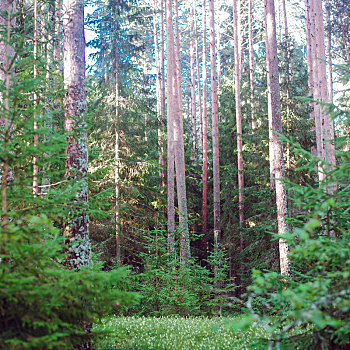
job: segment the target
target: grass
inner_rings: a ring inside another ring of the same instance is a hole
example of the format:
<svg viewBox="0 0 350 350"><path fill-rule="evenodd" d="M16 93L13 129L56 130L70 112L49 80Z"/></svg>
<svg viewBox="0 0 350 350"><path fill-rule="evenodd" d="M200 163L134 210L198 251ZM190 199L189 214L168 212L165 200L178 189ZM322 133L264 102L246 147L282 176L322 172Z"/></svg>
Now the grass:
<svg viewBox="0 0 350 350"><path fill-rule="evenodd" d="M263 328L256 325L249 328L244 333L229 326L240 320L236 319L193 317L186 318L176 317L163 317L159 318L147 317L117 317L106 320L99 325L97 330L104 331L102 330L113 329L112 336L97 343L94 347L99 350L110 350L114 349L129 350L195 350L203 349L208 350L258 349L254 344L257 338L267 337L267 333Z"/></svg>

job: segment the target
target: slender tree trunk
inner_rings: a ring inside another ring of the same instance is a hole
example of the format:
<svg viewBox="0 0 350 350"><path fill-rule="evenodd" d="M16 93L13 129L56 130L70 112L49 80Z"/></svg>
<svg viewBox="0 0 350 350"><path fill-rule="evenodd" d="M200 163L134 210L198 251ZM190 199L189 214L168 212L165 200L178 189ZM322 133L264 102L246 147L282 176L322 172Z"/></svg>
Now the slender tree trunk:
<svg viewBox="0 0 350 350"><path fill-rule="evenodd" d="M344 24L344 21L342 16L339 16L340 25L341 25L342 36L345 54L347 63L350 64L350 52L348 43L348 39L347 34L348 32L346 28L346 24ZM342 8L339 3L339 0L335 0L335 4L337 8L337 12L340 14L344 13L343 12ZM346 2L343 0L343 4L344 3Z"/></svg>
<svg viewBox="0 0 350 350"><path fill-rule="evenodd" d="M162 100L162 81L160 63L159 46L158 23L158 11L157 0L154 0L154 17L153 15L154 33L155 60L156 68L156 88L157 106L158 128L158 160L159 168L160 186L163 187L165 183L163 176L163 156L164 152L163 145L163 138L162 121L164 116Z"/></svg>
<svg viewBox="0 0 350 350"><path fill-rule="evenodd" d="M166 177L165 170L166 166L164 138L165 134L165 121L166 109L165 86L165 78L164 55L164 1L160 0L160 93L162 116L161 121L160 119L161 124L160 128L162 133L161 142L160 152L162 153L162 157L161 178L162 179L161 186L164 187L166 186Z"/></svg>
<svg viewBox="0 0 350 350"><path fill-rule="evenodd" d="M203 39L202 67L203 85L203 101L202 142L202 178L203 185L202 192L202 234L203 232L202 241L202 247L205 259L207 256L207 249L208 251L207 242L207 188L208 184L207 163L207 54L206 21L206 0L203 0L202 15Z"/></svg>
<svg viewBox="0 0 350 350"><path fill-rule="evenodd" d="M181 135L185 134L184 133L183 120L183 113L182 90L181 67L180 44L179 19L178 9L179 7L178 0L174 0L174 26L175 34L174 32L175 38L175 50L176 78L176 82L178 91L177 95L179 107L180 123L180 129ZM184 163L184 169L185 167L185 162L184 147L183 136L182 136L182 140L179 141L182 142L183 157Z"/></svg>
<svg viewBox="0 0 350 350"><path fill-rule="evenodd" d="M115 71L116 69L115 78L115 117L114 121L115 133L115 191L115 217L116 251L116 261L118 265L122 265L121 246L121 227L120 204L120 169L119 134L119 46L118 37L119 29L117 15L116 18L116 26L114 43L115 47Z"/></svg>
<svg viewBox="0 0 350 350"><path fill-rule="evenodd" d="M203 121L202 104L201 91L200 74L200 70L199 51L198 36L199 34L197 28L196 4L196 2L194 2L194 3L194 28L195 34L194 32L195 44L195 52L197 65L196 68L196 77L197 81L198 99L199 110L200 130L200 136L201 148L203 151L203 136L202 138L203 130Z"/></svg>
<svg viewBox="0 0 350 350"><path fill-rule="evenodd" d="M276 191L276 196L277 214L279 241L280 265L281 274L286 275L290 275L290 264L288 256L289 248L287 242L283 237L287 232L287 225L285 216L287 213L287 205L285 189L282 181L284 176L284 165L282 144L277 134L282 134L281 112L279 84L278 63L276 34L275 11L274 0L265 0L265 20L266 42L267 79L268 93L268 107L269 123L271 131L271 138L270 147L272 147L273 167L272 174L276 179L275 185Z"/></svg>
<svg viewBox="0 0 350 350"><path fill-rule="evenodd" d="M175 74L176 63L175 62L174 37L173 30L172 4L172 0L166 0L165 4L167 36L166 35L167 43L167 135L167 188L167 209L168 231L168 252L174 255L175 249L175 205L174 196L175 198L174 189L174 161L175 163L174 154L174 134L173 130L174 110L176 102L173 95L176 93Z"/></svg>
<svg viewBox="0 0 350 350"><path fill-rule="evenodd" d="M305 4L306 36L307 59L308 80L309 98L313 98L314 89L313 74L314 76L313 69L313 60L312 56L313 52L312 44L311 31L311 27L310 0L305 0ZM313 103L310 103L310 107L312 110L310 113L310 119L315 122L315 117L313 109L314 105ZM317 155L317 147L313 146L311 148L311 152L313 155ZM312 127L312 131L315 132L315 127Z"/></svg>
<svg viewBox="0 0 350 350"><path fill-rule="evenodd" d="M283 11L284 17L285 37L286 47L287 72L286 75L286 92L287 104L286 109L287 115L288 125L289 127L290 109L290 102L291 104L290 95L290 88L292 76L291 51L290 53L290 42L288 26L287 15L286 0L282 0ZM289 169L290 167L290 147L289 143L287 143L286 148L286 168Z"/></svg>
<svg viewBox="0 0 350 350"><path fill-rule="evenodd" d="M248 16L249 26L249 61L250 83L250 99L251 111L252 129L255 130L257 126L256 123L256 115L255 92L254 69L254 61L253 38L253 0L249 0L249 12Z"/></svg>
<svg viewBox="0 0 350 350"><path fill-rule="evenodd" d="M330 2L331 1L327 0L325 2L326 13L327 33L327 55L328 83L328 90L329 102L333 104L333 82L332 61L332 36L331 23L330 6Z"/></svg>
<svg viewBox="0 0 350 350"><path fill-rule="evenodd" d="M191 134L192 138L192 161L195 167L198 163L197 135L196 120L196 98L195 87L196 83L195 78L195 65L194 34L195 36L194 29L194 23L195 19L194 14L195 9L194 8L194 3L192 0L191 5L191 13L190 36L190 58L191 80L191 112L192 130Z"/></svg>
<svg viewBox="0 0 350 350"><path fill-rule="evenodd" d="M313 97L315 101L324 102L329 102L327 83L327 76L325 58L325 42L323 18L322 5L322 1L310 0L311 35L312 40L313 78L314 83L313 88L314 92ZM316 129L317 151L318 157L326 163L328 168L333 168L335 165L335 160L333 140L334 140L334 126L332 122L324 109L319 103L315 103L314 112ZM318 174L319 172L319 180L321 181L325 179L326 170L320 163ZM330 192L335 189L330 188Z"/></svg>
<svg viewBox="0 0 350 350"><path fill-rule="evenodd" d="M218 80L217 82L219 90L220 90L221 82L221 49L220 51L221 43L221 36L220 32L221 24L221 18L220 14L221 6L221 0L217 0L216 14L216 20L218 29L217 30L217 68Z"/></svg>
<svg viewBox="0 0 350 350"><path fill-rule="evenodd" d="M38 35L39 37L38 28L38 5L37 0L34 0L34 48L33 52L34 60L34 79L38 78L38 67L37 63L38 55ZM33 156L33 180L32 189L35 196L39 196L39 190L38 175L39 171L38 160L38 154ZM38 108L38 96L35 88L34 95L34 109L35 107L34 114L34 148L38 148L39 144L38 126L37 113L36 109Z"/></svg>
<svg viewBox="0 0 350 350"><path fill-rule="evenodd" d="M179 29L178 22L178 0L175 0L174 4L175 8L174 14L175 22L175 38L176 42L175 57L175 69L174 74L175 90L173 91L174 95L174 117L173 121L175 164L178 205L180 232L180 257L182 262L185 262L188 257L190 257L190 246L189 237L188 220L187 201L186 190L185 167L184 142L183 135L183 117L181 79L180 47Z"/></svg>
<svg viewBox="0 0 350 350"><path fill-rule="evenodd" d="M238 178L239 200L239 217L240 227L243 228L244 226L244 184L243 165L242 142L242 132L241 109L240 84L240 59L241 55L238 37L239 34L238 29L239 28L238 21L238 11L240 11L237 7L237 0L233 0L233 11L234 33L234 50L235 72L235 90L236 112L237 138L238 164ZM243 250L243 237L241 236L240 248Z"/></svg>
<svg viewBox="0 0 350 350"><path fill-rule="evenodd" d="M77 269L81 266L86 266L90 264L91 260L91 251L89 237L89 218L87 213L88 201L88 185L87 181L88 161L88 150L86 129L86 125L83 118L86 107L85 55L84 18L84 1L64 0L64 4L65 12L63 20L64 36L64 76L65 98L64 102L65 112L65 120L64 125L66 132L75 134L68 137L66 165L66 172L67 176L81 183L76 196L76 204L81 208L79 212L75 212L73 217L69 224L65 229L65 233L68 242L74 242L75 245L69 251L69 255L67 258L68 267Z"/></svg>
<svg viewBox="0 0 350 350"><path fill-rule="evenodd" d="M0 57L2 64L2 68L0 71L0 78L5 84L5 91L1 93L0 98L4 106L5 113L0 120L0 126L2 130L3 146L3 161L2 174L0 174L1 182L1 190L2 198L1 203L2 219L2 228L6 230L6 226L8 219L8 200L7 193L8 189L9 163L9 152L10 130L10 114L9 97L11 82L12 66L13 64L12 59L15 55L14 48L10 43L11 37L11 28L15 25L14 21L11 17L15 11L15 1L0 0L0 10L1 14L0 19L0 23L3 27L2 33L3 39L0 43ZM7 16L1 15L7 12Z"/></svg>
<svg viewBox="0 0 350 350"><path fill-rule="evenodd" d="M211 88L212 110L212 127L213 149L213 179L214 215L214 236L219 243L221 240L220 211L220 176L219 149L219 140L218 117L218 108L217 85L216 63L215 42L215 26L214 7L213 0L209 0L210 29L210 46L211 68Z"/></svg>

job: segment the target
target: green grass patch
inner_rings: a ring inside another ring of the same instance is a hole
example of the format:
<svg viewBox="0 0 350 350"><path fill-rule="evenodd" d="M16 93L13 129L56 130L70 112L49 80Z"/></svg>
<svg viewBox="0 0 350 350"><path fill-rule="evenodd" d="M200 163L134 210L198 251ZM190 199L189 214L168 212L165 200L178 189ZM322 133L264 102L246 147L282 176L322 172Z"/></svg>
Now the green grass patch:
<svg viewBox="0 0 350 350"><path fill-rule="evenodd" d="M113 329L112 336L106 339L101 339L94 347L99 350L115 349L128 350L134 349L141 350L197 350L201 349L210 350L257 349L256 340L267 337L266 331L257 325L252 326L243 332L239 330L234 330L230 325L240 321L240 319L194 317L185 318L177 317L163 317L159 318L147 317L116 317L104 321L98 326L98 330Z"/></svg>

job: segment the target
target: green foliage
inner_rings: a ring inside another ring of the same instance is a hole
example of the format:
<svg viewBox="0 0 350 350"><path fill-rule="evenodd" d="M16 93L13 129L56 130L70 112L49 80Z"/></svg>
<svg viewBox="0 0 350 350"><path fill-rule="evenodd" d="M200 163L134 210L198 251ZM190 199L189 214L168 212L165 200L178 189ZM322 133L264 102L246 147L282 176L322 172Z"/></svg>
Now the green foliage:
<svg viewBox="0 0 350 350"><path fill-rule="evenodd" d="M71 349L80 344L88 342L97 332L86 333L87 325L110 314L116 306L130 303L136 296L132 293L123 292L125 280L128 275L128 268L122 268L107 272L101 271L101 264L95 264L91 267L82 269L78 271L68 270L64 267L63 239L45 215L40 216L29 216L17 221L13 221L7 225L6 230L1 230L2 244L0 257L1 261L0 292L0 349Z"/></svg>
<svg viewBox="0 0 350 350"><path fill-rule="evenodd" d="M299 209L300 214L289 220L295 230L287 238L291 251L289 255L293 272L290 277L282 276L278 273L254 271L252 284L249 288L250 296L248 307L253 314L253 320L258 320L268 327L270 333L269 344L277 344L281 342L291 349L306 343L308 348L316 349L345 348L350 345L350 293L349 282L350 260L350 200L348 195L350 178L349 174L350 157L349 152L338 151L337 155L342 160L336 168L328 172L325 181L315 188L307 185L303 186L294 184L291 190L295 196L294 200ZM298 150L302 156L299 164L305 166L312 173L317 159L304 150ZM296 335L292 333L297 326L304 329L303 333ZM278 323L273 319L278 316ZM332 191L336 183L337 189ZM305 156L308 160L305 165Z"/></svg>

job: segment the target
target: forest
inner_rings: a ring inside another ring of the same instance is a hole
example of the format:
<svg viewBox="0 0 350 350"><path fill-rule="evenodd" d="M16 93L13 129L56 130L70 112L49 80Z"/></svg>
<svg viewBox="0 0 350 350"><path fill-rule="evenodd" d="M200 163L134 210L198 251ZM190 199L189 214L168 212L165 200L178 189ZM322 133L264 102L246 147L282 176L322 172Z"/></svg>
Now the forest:
<svg viewBox="0 0 350 350"><path fill-rule="evenodd" d="M350 4L348 0L89 0L11 0L0 0L0 170L1 192L0 225L0 349L225 350L240 349L350 349Z"/></svg>

